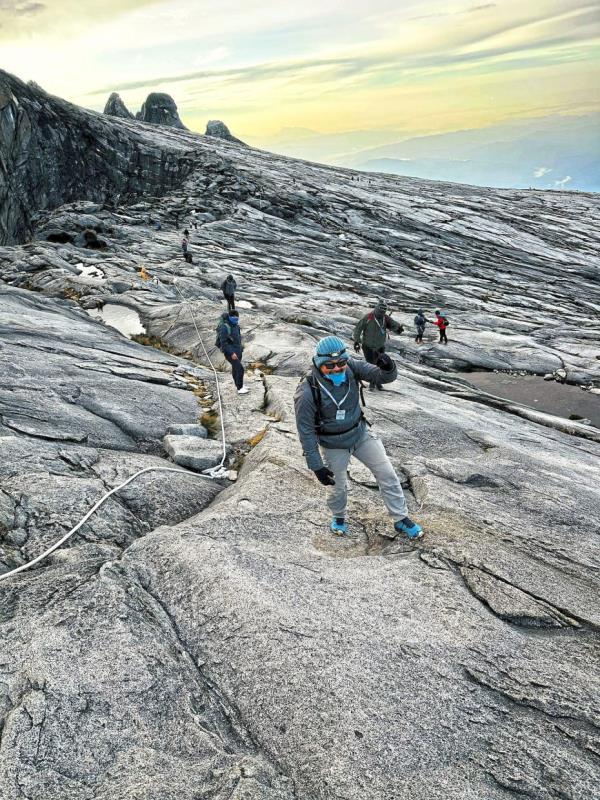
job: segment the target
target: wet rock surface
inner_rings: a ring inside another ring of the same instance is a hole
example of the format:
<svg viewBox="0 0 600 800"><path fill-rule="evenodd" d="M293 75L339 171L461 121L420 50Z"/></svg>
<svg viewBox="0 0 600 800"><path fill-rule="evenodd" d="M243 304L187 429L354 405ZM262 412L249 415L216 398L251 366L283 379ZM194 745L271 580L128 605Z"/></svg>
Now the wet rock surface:
<svg viewBox="0 0 600 800"><path fill-rule="evenodd" d="M501 399L468 384L468 370L495 369L554 375L573 384L600 388L598 199L591 194L494 190L359 173L294 161L209 137L103 117L111 143L140 133L158 160L186 158L177 182L140 184L140 196L107 201L90 182L34 211L35 196L2 218L22 243L0 248L0 570L12 568L34 557L72 527L102 494L148 466L180 469L168 456L163 439L184 439L193 456L220 443L216 385L193 320L218 371L234 484L191 474L148 472L111 497L65 546L36 568L0 583L0 796L50 800L127 797L340 800L566 798L594 797L599 783L600 430ZM350 469L349 538L331 537L322 488L305 468L292 420L292 395L318 338L328 332L346 337L377 296L386 296L408 331L388 344L399 365L399 379L382 393L368 393L367 414L401 475L411 513L427 532L418 544L394 535L371 477L358 467ZM222 278L236 275L250 394L239 396L214 342ZM112 303L134 310L144 323L146 347L89 316L84 309ZM430 326L420 347L409 333L419 307L449 313L449 345L437 345ZM179 240L188 227L193 264L182 259ZM85 230L94 231L106 248L86 247Z"/></svg>

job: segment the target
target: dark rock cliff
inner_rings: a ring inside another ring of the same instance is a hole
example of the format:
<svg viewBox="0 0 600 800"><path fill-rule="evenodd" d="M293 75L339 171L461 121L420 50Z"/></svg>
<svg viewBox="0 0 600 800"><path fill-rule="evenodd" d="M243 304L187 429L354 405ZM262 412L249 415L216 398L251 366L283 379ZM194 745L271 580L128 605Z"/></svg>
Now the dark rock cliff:
<svg viewBox="0 0 600 800"><path fill-rule="evenodd" d="M36 211L55 207L63 203L83 199L112 204L125 201L142 194L159 195L182 182L192 169L193 135L171 139L146 126L82 109L46 93L35 84L26 84L10 74L0 71L0 244L8 244L28 239L32 229L32 217Z"/></svg>

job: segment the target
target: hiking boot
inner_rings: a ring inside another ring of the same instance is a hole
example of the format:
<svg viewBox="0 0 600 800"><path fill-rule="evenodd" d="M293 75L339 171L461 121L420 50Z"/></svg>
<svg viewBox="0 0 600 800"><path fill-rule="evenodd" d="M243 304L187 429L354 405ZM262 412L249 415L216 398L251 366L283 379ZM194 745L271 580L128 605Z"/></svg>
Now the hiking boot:
<svg viewBox="0 0 600 800"><path fill-rule="evenodd" d="M239 395L249 393L249 389L244 386L237 390Z"/></svg>
<svg viewBox="0 0 600 800"><path fill-rule="evenodd" d="M401 520L395 522L394 525L395 530L406 535L409 539L414 540L420 539L424 534L421 527L407 516Z"/></svg>
<svg viewBox="0 0 600 800"><path fill-rule="evenodd" d="M335 535L341 536L345 535L348 531L348 527L346 523L344 517L334 517L331 523L330 527L332 531Z"/></svg>

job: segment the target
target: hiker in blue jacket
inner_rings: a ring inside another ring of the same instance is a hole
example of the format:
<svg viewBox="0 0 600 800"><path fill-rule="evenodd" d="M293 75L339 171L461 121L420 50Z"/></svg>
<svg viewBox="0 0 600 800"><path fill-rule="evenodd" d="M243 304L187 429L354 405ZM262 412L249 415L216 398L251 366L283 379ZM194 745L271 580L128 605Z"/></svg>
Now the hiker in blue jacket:
<svg viewBox="0 0 600 800"><path fill-rule="evenodd" d="M239 394L245 394L249 391L244 385L244 368L242 362L243 347L241 333L239 325L239 312L235 309L222 314L219 324L217 334L217 344L227 360L232 365L232 375L234 382Z"/></svg>
<svg viewBox="0 0 600 800"><path fill-rule="evenodd" d="M327 488L327 502L332 515L331 530L337 535L344 535L348 530L346 519L347 493L347 468L352 455L369 468L377 480L382 498L393 521L395 530L404 534L411 539L419 539L423 534L421 527L410 519L400 481L378 436L369 430L361 408L359 381L363 380L378 383L390 383L397 378L397 364L385 353L380 354L375 365L349 357L345 343L336 336L327 336L317 343L312 368L298 386L294 398L297 429L308 467Z"/></svg>
<svg viewBox="0 0 600 800"><path fill-rule="evenodd" d="M415 342L419 344L423 344L423 337L427 321L423 310L419 310L414 318L414 322L416 330Z"/></svg>

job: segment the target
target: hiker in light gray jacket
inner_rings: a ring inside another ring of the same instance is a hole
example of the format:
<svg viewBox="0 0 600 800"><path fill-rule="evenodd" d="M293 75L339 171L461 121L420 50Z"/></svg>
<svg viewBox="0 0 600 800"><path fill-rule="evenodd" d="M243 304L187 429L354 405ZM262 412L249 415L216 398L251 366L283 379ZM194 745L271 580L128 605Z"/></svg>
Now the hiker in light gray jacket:
<svg viewBox="0 0 600 800"><path fill-rule="evenodd" d="M352 454L369 468L377 480L383 500L394 523L395 531L405 533L410 539L419 539L423 534L421 527L410 519L400 481L379 438L369 430L360 403L360 380L390 383L397 378L397 369L393 360L385 353L380 355L375 366L349 357L345 343L336 336L327 336L317 343L312 369L299 384L294 398L297 428L307 465L327 489L327 503L333 515L331 530L337 535L344 535L349 530L345 519L347 500L347 468Z"/></svg>

